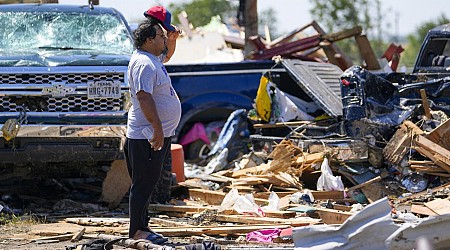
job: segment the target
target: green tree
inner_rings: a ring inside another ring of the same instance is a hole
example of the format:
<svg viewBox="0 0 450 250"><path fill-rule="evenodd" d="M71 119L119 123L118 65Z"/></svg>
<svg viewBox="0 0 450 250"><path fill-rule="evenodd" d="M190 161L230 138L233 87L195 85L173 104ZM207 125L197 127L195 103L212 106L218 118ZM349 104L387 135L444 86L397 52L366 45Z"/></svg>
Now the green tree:
<svg viewBox="0 0 450 250"><path fill-rule="evenodd" d="M277 24L278 20L277 17L277 13L273 8L269 8L264 10L263 10L259 13L258 14L258 26L259 24L258 30L258 32L263 38L265 34L264 28L266 24L267 25L270 32L270 35L273 40L279 36L277 28Z"/></svg>
<svg viewBox="0 0 450 250"><path fill-rule="evenodd" d="M377 56L381 56L384 44L382 40L382 34L381 21L383 18L381 9L380 0L368 1L370 0L312 0L312 8L310 11L312 16L322 27L327 33L336 32L355 27L356 26L361 26L371 42L371 44ZM362 63L362 59L354 39L346 39L336 43L349 58L356 64Z"/></svg>
<svg viewBox="0 0 450 250"><path fill-rule="evenodd" d="M178 14L184 10L187 14L190 22L195 27L203 26L209 23L212 16L220 15L222 20L226 20L236 14L236 7L232 5L230 1L224 0L193 0L190 2L177 4L173 3L169 4L168 10L170 9L173 16L173 23L179 23L177 18Z"/></svg>
<svg viewBox="0 0 450 250"><path fill-rule="evenodd" d="M417 27L416 32L407 36L407 44L405 48L405 51L401 54L400 65L404 65L408 67L412 67L415 63L416 57L421 47L423 40L430 29L443 24L450 23L450 20L443 14L434 20L429 21L422 24Z"/></svg>
<svg viewBox="0 0 450 250"><path fill-rule="evenodd" d="M368 30L372 29L372 22L369 12L372 1L364 0L312 0L313 7L310 12L315 19L329 32L334 32L353 27L359 25Z"/></svg>

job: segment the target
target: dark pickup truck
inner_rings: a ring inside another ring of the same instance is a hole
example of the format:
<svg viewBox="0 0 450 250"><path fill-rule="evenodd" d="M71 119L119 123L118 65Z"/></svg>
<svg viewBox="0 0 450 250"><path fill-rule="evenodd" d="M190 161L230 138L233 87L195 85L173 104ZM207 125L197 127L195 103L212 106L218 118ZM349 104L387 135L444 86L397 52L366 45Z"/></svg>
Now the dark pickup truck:
<svg viewBox="0 0 450 250"><path fill-rule="evenodd" d="M10 4L0 6L0 125L1 129L0 144L0 162L2 166L10 164L21 165L31 164L36 166L48 163L88 165L92 163L112 161L122 157L121 149L127 110L128 88L126 74L129 57L133 49L133 43L129 27L123 15L114 9L89 6L72 6L56 4Z"/></svg>
<svg viewBox="0 0 450 250"><path fill-rule="evenodd" d="M395 127L411 116L418 117L427 115L423 103L428 103L430 110L450 116L450 24L445 24L432 29L427 33L417 57L412 73L373 73L358 66L347 69L341 77L341 86L343 110L343 117L346 123L347 133L352 136L362 137L368 134L376 135L378 141L388 141L392 135Z"/></svg>
<svg viewBox="0 0 450 250"><path fill-rule="evenodd" d="M129 98L126 74L127 66L133 48L130 28L121 14L114 9L95 6L75 6L56 4L14 4L0 6L0 125L1 129L0 144L0 164L32 165L47 164L72 164L88 165L110 162L123 157L122 150ZM217 121L224 122L233 111L239 109L252 109L262 75L269 71L273 80L280 89L312 103L312 100L293 79L289 71L293 71L300 62L288 61L282 65L269 60L230 63L167 65L167 69L182 103L182 118L173 142L177 142L197 123L207 124ZM208 146L205 142L198 141L185 146L185 155L189 158L199 157L201 147ZM342 72L332 70L334 80ZM309 72L323 68L311 65ZM332 93L334 100L340 93ZM340 113L340 105L335 105Z"/></svg>
<svg viewBox="0 0 450 250"><path fill-rule="evenodd" d="M128 62L133 48L133 43L130 29L124 17L115 9L96 6L76 6L56 4L11 4L0 6L0 128L0 166L12 165L43 165L54 164L58 166L79 164L85 166L101 163L107 163L123 157L122 148L126 126L127 110L129 106L129 95L126 74ZM269 68L275 78L284 83L288 77L285 69L271 61L252 61L236 63L191 65L171 65L166 67L182 103L182 119L174 141L178 141L194 124L199 122L206 123L226 120L230 113L237 109L251 109L261 77ZM187 147L187 155L196 155L198 147ZM195 154L188 154L192 149Z"/></svg>

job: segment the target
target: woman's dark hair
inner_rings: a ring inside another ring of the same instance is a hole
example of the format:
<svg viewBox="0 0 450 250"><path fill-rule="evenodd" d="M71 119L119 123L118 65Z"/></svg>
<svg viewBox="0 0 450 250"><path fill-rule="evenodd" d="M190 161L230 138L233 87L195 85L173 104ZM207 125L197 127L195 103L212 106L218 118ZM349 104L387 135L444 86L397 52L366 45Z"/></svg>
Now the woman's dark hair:
<svg viewBox="0 0 450 250"><path fill-rule="evenodd" d="M162 21L149 15L146 16L146 21L154 23L157 23L162 25L163 24Z"/></svg>
<svg viewBox="0 0 450 250"><path fill-rule="evenodd" d="M137 48L141 48L142 46L148 38L155 38L157 31L156 27L159 23L154 21L148 20L145 21L140 23L133 33L134 37L134 47Z"/></svg>

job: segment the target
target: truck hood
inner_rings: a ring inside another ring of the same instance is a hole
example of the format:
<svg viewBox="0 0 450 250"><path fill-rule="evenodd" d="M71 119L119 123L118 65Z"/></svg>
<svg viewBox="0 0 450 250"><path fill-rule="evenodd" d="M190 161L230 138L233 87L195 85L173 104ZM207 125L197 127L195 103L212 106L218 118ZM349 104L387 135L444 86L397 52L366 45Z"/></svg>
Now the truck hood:
<svg viewBox="0 0 450 250"><path fill-rule="evenodd" d="M51 51L41 51L43 52L29 51L1 52L0 56L0 67L34 67L77 66L101 66L105 65L112 66L127 66L131 55L125 54L116 54L100 52L96 53L96 51L90 50L53 50Z"/></svg>

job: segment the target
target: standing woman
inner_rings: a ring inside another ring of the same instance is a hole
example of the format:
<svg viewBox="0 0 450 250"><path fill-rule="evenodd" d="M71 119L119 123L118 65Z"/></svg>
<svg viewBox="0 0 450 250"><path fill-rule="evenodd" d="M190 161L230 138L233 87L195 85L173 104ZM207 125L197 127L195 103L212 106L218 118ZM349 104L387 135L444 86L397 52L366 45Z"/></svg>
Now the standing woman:
<svg viewBox="0 0 450 250"><path fill-rule="evenodd" d="M168 240L161 235L154 232L148 227L148 208L149 198L154 189L161 174L164 160L170 152L171 139L180 120L181 114L181 106L180 101L172 86L170 78L161 60L163 53L168 50L167 45L167 27L172 26L166 15L163 23L147 20L139 25L134 34L136 50L132 54L128 68L128 75L132 104L128 116L126 141L124 148L126 162L132 181L129 198L129 214L130 218L129 237L135 239L146 239L157 245L163 243ZM142 131L147 128L153 132L149 140L144 135Z"/></svg>

